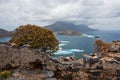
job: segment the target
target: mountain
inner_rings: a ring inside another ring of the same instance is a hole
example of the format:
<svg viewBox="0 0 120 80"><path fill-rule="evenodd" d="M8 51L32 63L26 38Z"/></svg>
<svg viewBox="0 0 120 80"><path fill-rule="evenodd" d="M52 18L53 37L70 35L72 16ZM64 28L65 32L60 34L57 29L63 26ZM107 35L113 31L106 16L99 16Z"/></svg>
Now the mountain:
<svg viewBox="0 0 120 80"><path fill-rule="evenodd" d="M0 29L0 37L4 37L12 35L10 34L12 33L3 29Z"/></svg>
<svg viewBox="0 0 120 80"><path fill-rule="evenodd" d="M82 32L91 31L95 31L95 29L92 29L88 27L88 26L83 24L79 25L75 25L75 24L61 21L58 21L53 24L46 26L44 27L51 30L54 32L63 31L70 30L78 32Z"/></svg>
<svg viewBox="0 0 120 80"><path fill-rule="evenodd" d="M94 29L90 28L86 25L82 24L78 25L77 26L79 27L76 29L82 32L89 31L97 31Z"/></svg>

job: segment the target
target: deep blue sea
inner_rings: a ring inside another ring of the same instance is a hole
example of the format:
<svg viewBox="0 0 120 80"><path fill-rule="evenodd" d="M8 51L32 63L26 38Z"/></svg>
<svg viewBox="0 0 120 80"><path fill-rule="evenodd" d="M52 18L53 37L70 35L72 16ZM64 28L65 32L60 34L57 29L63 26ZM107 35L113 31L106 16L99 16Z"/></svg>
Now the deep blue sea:
<svg viewBox="0 0 120 80"><path fill-rule="evenodd" d="M100 39L106 42L112 42L113 40L117 40L119 39L120 41L120 30L113 30L109 31L111 30L107 31L108 30L104 31L97 31L89 32L85 32L83 33L88 35L82 36L64 36L58 35L57 37L60 42L59 47L60 49L54 54L56 54L55 57L62 56L69 56L74 55L79 58L81 58L81 54L83 53L92 54L94 50L94 42L96 39ZM95 38L94 36L99 36L99 38Z"/></svg>
<svg viewBox="0 0 120 80"><path fill-rule="evenodd" d="M58 35L56 36L60 43L59 45L59 49L55 54L54 52L55 56L55 57L64 56L65 56L65 57L74 55L78 58L81 58L81 54L84 53L91 54L94 50L94 45L93 45L95 40L97 39L101 39L107 42L112 42L113 40L117 40L119 39L120 41L120 31L115 30L117 31L112 30L114 31L98 31L88 32L84 32L84 36L68 36ZM3 37L5 38L0 38L0 42L8 41L10 38L8 37ZM96 38L93 36L98 36L101 38Z"/></svg>

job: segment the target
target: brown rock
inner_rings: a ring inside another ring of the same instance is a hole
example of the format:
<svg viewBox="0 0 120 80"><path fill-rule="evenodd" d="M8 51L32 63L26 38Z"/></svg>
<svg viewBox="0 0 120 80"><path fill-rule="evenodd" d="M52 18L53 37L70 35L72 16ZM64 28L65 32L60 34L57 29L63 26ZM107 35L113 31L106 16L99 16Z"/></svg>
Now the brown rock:
<svg viewBox="0 0 120 80"><path fill-rule="evenodd" d="M26 47L22 48L14 48L11 46L9 46L5 44L0 44L0 65L3 69L4 68L9 65L9 66L14 67L28 67L33 64L36 65L38 64L39 66L40 64L43 65L45 64L47 69L55 70L55 65L57 64L56 62L58 61L53 60L50 56L42 52L38 53L40 52L37 52L37 49L31 49ZM39 62L36 62L37 61Z"/></svg>

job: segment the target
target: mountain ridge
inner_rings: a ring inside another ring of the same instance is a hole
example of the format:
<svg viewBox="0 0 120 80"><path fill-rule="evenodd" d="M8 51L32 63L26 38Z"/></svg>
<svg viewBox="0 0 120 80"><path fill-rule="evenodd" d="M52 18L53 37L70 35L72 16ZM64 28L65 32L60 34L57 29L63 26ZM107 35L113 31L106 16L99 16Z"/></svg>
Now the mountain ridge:
<svg viewBox="0 0 120 80"><path fill-rule="evenodd" d="M8 31L3 29L0 29L0 37L6 37L11 35L11 32Z"/></svg>
<svg viewBox="0 0 120 80"><path fill-rule="evenodd" d="M86 25L82 24L78 25L76 25L72 23L66 22L58 21L53 24L45 26L44 27L53 31L54 32L62 31L69 30L75 31L78 32L93 31L97 31L94 29L90 28Z"/></svg>

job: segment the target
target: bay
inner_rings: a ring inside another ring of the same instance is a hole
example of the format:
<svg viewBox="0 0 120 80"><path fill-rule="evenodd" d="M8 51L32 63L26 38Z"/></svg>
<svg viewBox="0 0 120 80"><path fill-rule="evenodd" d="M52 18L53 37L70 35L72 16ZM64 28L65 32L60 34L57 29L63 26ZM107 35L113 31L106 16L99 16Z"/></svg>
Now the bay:
<svg viewBox="0 0 120 80"><path fill-rule="evenodd" d="M118 30L113 30L109 31L98 31L88 32L84 32L85 35L83 36L70 36L60 35L56 35L57 39L58 39L60 44L59 45L59 50L53 54L55 54L55 57L64 56L65 56L65 57L74 55L78 58L81 58L81 55L82 53L91 54L94 52L94 42L96 39L94 36L98 36L101 38L96 38L99 39L100 39L106 42L112 42L114 40L120 40L120 31ZM2 37L1 39L0 37L0 42L5 42L11 39L9 38L11 37Z"/></svg>
<svg viewBox="0 0 120 80"><path fill-rule="evenodd" d="M112 42L114 40L120 40L120 30L106 30L102 31L98 31L88 32L84 32L84 34L89 34L86 36L64 36L58 35L57 37L60 42L60 49L59 51L54 54L56 54L55 57L64 56L65 56L65 57L74 55L78 58L81 58L81 55L82 53L91 54L94 52L94 42L96 39L100 39L106 42ZM99 38L95 38L94 36L99 36Z"/></svg>

